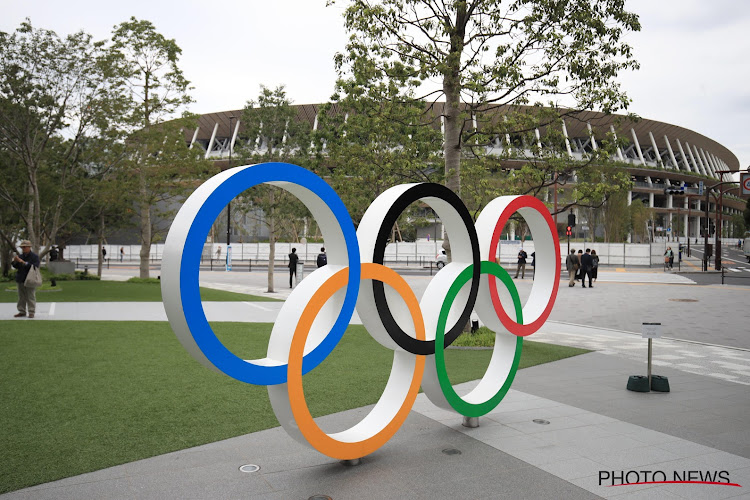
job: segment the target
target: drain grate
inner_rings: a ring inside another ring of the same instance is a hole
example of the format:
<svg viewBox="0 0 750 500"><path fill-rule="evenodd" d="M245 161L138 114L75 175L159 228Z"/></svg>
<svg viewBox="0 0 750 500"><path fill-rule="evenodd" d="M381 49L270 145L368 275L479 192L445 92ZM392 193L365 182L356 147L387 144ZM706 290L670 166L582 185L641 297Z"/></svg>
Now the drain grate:
<svg viewBox="0 0 750 500"><path fill-rule="evenodd" d="M697 302L700 300L696 299L687 299L677 298L679 299L671 298L673 299L668 299L669 301L680 302Z"/></svg>
<svg viewBox="0 0 750 500"><path fill-rule="evenodd" d="M537 424L544 425L549 425L550 423L550 421L543 419L533 419L532 422Z"/></svg>
<svg viewBox="0 0 750 500"><path fill-rule="evenodd" d="M251 473L256 472L260 470L260 466L252 464L247 464L239 467L240 472Z"/></svg>

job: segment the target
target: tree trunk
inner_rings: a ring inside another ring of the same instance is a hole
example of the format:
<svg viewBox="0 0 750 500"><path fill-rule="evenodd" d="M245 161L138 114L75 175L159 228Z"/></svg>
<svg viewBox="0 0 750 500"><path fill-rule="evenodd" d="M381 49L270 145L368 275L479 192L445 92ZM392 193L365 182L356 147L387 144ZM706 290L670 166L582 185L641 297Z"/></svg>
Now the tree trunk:
<svg viewBox="0 0 750 500"><path fill-rule="evenodd" d="M38 187L35 169L29 167L29 192L28 225L27 229L29 240L31 241L33 251L38 254L39 250L38 231L40 227L40 222L38 202Z"/></svg>
<svg viewBox="0 0 750 500"><path fill-rule="evenodd" d="M104 215L100 213L100 223L98 231L98 235L97 242L98 240L97 251L98 256L97 263L97 274L101 279L102 274L103 264L104 257L101 251L103 247L104 237L105 224L104 219Z"/></svg>
<svg viewBox="0 0 750 500"><path fill-rule="evenodd" d="M274 292L274 272L275 250L275 244L276 240L275 235L275 211L273 207L275 194L273 190L270 190L269 198L271 209L267 222L269 230L269 256L267 278L267 292L272 293Z"/></svg>
<svg viewBox="0 0 750 500"><path fill-rule="evenodd" d="M150 277L149 265L150 263L150 250L152 239L150 206L147 201L147 191L145 177L145 173L141 170L140 174L140 214L141 238L140 261L140 278L145 279Z"/></svg>

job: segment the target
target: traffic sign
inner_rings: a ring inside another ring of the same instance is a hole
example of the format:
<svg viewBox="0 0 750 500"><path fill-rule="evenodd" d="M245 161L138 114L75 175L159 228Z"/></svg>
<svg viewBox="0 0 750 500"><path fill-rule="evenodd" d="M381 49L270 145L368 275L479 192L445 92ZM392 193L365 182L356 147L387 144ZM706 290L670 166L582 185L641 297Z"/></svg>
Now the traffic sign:
<svg viewBox="0 0 750 500"><path fill-rule="evenodd" d="M744 173L742 174L741 175L741 194L746 195L750 194L750 173Z"/></svg>
<svg viewBox="0 0 750 500"><path fill-rule="evenodd" d="M699 181L698 191L698 195L701 195L701 197L704 193L704 183L703 181Z"/></svg>

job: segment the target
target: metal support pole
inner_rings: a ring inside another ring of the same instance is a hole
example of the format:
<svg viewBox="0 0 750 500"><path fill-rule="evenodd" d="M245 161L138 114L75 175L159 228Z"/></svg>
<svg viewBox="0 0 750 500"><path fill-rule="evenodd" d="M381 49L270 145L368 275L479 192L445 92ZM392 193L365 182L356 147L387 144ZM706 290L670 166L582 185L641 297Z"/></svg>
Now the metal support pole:
<svg viewBox="0 0 750 500"><path fill-rule="evenodd" d="M651 387L652 369L652 338L648 338L648 362L647 371L649 388Z"/></svg>

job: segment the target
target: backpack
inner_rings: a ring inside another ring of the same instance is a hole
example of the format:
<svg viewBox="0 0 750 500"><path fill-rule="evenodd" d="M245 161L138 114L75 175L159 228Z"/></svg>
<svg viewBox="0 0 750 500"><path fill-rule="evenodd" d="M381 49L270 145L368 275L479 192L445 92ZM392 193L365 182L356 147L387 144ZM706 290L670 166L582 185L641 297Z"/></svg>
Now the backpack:
<svg viewBox="0 0 750 500"><path fill-rule="evenodd" d="M324 253L320 253L317 257L317 267L321 267L327 265L327 255Z"/></svg>

